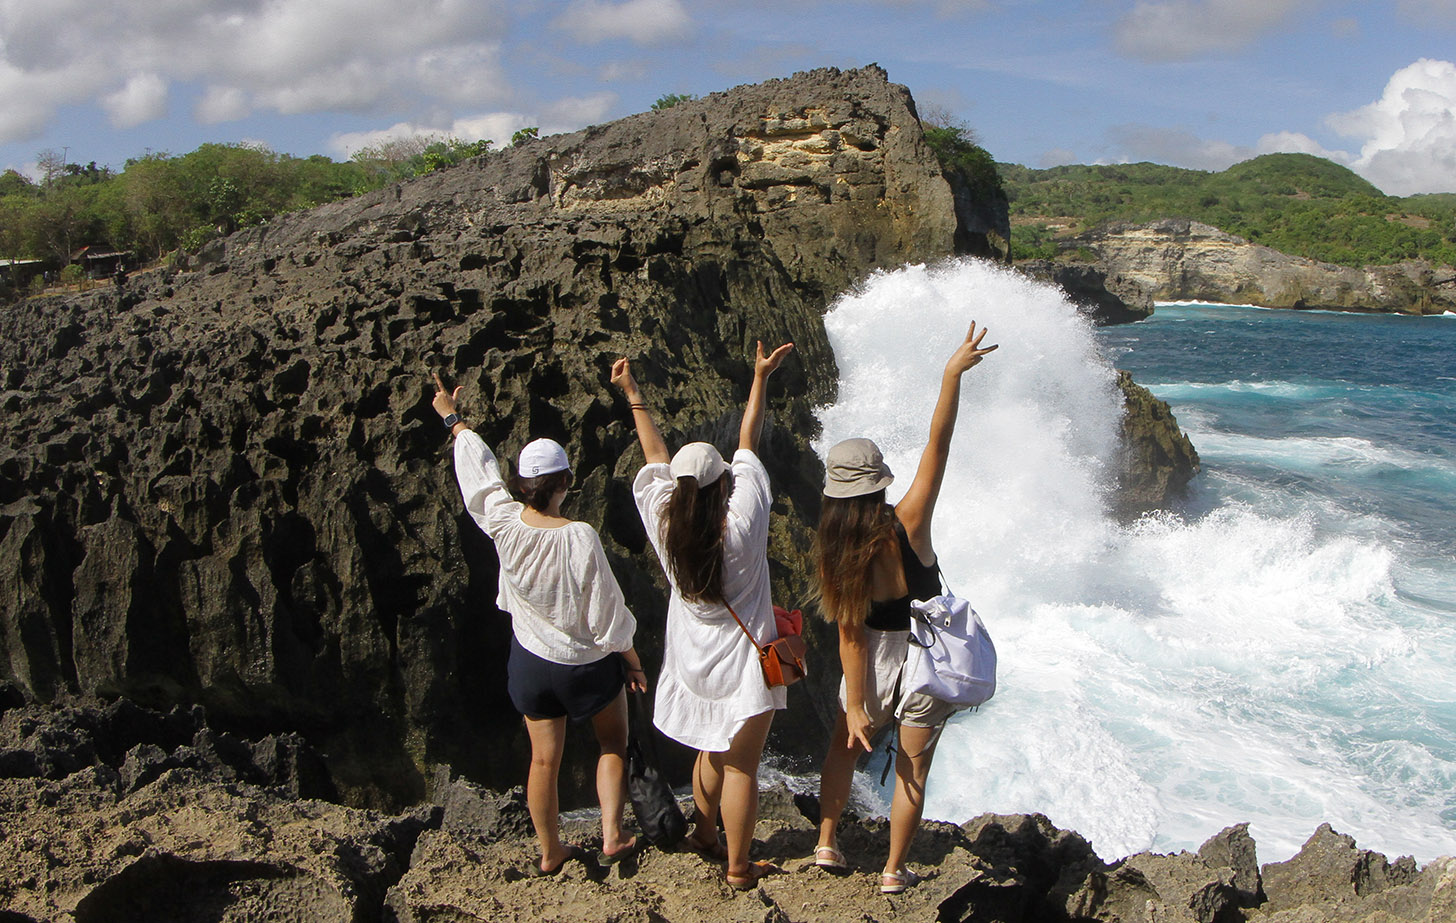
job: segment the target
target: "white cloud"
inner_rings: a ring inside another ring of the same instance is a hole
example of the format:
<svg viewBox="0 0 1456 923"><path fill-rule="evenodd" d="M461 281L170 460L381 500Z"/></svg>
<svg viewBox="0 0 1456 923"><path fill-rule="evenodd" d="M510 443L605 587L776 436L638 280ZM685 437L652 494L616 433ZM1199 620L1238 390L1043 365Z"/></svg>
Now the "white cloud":
<svg viewBox="0 0 1456 923"><path fill-rule="evenodd" d="M89 100L101 103L118 126L134 125L160 114L167 84L200 83L208 87L194 114L204 122L227 121L256 108L294 114L334 108L373 112L401 106L418 109L437 100L476 105L505 102L510 90L499 63L506 20L506 0L205 0L158 0L100 3L91 0L0 0L0 143L28 138L42 131L59 107ZM117 91L117 74L138 75Z"/></svg>
<svg viewBox="0 0 1456 923"><path fill-rule="evenodd" d="M1301 133L1286 131L1280 131L1262 136L1256 146L1256 154L1281 153L1302 153L1316 156L1349 166L1352 158L1349 152L1325 149L1319 142Z"/></svg>
<svg viewBox="0 0 1456 923"><path fill-rule="evenodd" d="M542 114L542 135L571 131L600 122L605 119L617 102L616 93L605 92L586 97L560 99L544 107Z"/></svg>
<svg viewBox="0 0 1456 923"><path fill-rule="evenodd" d="M407 122L399 122L387 128L334 134L329 140L329 147L341 157L348 158L361 149L377 146L385 142L411 138L422 138L433 140L452 138L468 141L487 139L503 147L517 130L535 124L530 117L519 113L499 112L481 114L453 120L448 125Z"/></svg>
<svg viewBox="0 0 1456 923"><path fill-rule="evenodd" d="M1316 0L1168 0L1164 2L1139 2L1113 26L1116 48L1126 56L1149 61L1180 61L1239 50L1264 35L1279 28L1304 8L1315 5Z"/></svg>
<svg viewBox="0 0 1456 923"><path fill-rule="evenodd" d="M101 98L101 104L113 126L122 129L131 128L162 117L166 113L168 90L166 82L158 75L149 73L132 76L122 88Z"/></svg>
<svg viewBox="0 0 1456 923"><path fill-rule="evenodd" d="M1256 153L1253 149L1218 140L1203 139L1183 129L1168 129L1138 124L1127 124L1114 127L1107 133L1121 162L1149 161L1176 165L1192 169L1220 171L1236 163L1253 157Z"/></svg>
<svg viewBox="0 0 1456 923"><path fill-rule="evenodd" d="M197 120L205 124L212 124L243 119L251 113L251 107L245 93L234 87L215 87L209 87L194 109L194 114Z"/></svg>
<svg viewBox="0 0 1456 923"><path fill-rule="evenodd" d="M1448 61L1422 59L1394 73L1379 100L1355 110L1330 116L1327 123L1343 136L1364 140L1358 157L1349 165L1388 194L1403 195L1425 192L1456 192L1456 65Z"/></svg>
<svg viewBox="0 0 1456 923"><path fill-rule="evenodd" d="M620 3L613 3L606 0L575 0L552 24L571 35L576 41L589 44L607 40L622 39L641 45L653 45L684 38L692 32L692 21L680 0L626 0Z"/></svg>
<svg viewBox="0 0 1456 923"><path fill-rule="evenodd" d="M587 97L562 99L545 106L539 113L499 112L484 113L447 120L396 123L388 128L335 134L329 139L329 148L345 159L362 149L390 141L411 138L425 138L431 140L455 138L467 141L489 139L499 147L507 145L515 132L526 127L539 127L541 137L576 130L603 120L617 101L616 93L605 92Z"/></svg>

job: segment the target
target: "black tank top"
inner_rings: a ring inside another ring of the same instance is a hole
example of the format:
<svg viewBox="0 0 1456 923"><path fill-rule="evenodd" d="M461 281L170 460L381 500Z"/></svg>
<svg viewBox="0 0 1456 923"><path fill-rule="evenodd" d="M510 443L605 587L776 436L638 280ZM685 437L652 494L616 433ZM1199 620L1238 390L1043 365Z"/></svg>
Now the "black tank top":
<svg viewBox="0 0 1456 923"><path fill-rule="evenodd" d="M941 594L938 564L934 562L928 566L922 563L910 543L906 531L897 517L894 524L899 544L903 570L908 593L896 599L871 602L869 615L864 627L884 631L908 630L910 626L910 603L912 599L925 600Z"/></svg>

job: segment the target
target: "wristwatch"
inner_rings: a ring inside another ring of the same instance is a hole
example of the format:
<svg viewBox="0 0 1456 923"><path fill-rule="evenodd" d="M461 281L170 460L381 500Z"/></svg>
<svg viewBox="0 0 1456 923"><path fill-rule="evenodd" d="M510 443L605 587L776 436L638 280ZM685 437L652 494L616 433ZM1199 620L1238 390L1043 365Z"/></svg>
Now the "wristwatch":
<svg viewBox="0 0 1456 923"><path fill-rule="evenodd" d="M462 420L461 416L458 413L452 412L444 418L443 422L447 430L452 430L454 426Z"/></svg>

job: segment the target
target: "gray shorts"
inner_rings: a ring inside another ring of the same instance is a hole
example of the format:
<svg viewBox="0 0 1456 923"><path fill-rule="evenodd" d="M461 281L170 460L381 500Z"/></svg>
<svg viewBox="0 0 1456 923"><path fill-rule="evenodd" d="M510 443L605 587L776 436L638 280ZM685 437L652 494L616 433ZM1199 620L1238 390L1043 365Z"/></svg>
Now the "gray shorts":
<svg viewBox="0 0 1456 923"><path fill-rule="evenodd" d="M961 707L922 693L898 695L900 678L907 656L909 631L882 631L865 627L868 666L864 692L865 710L872 724L871 736L883 728L893 715L902 726L933 728L941 725ZM841 710L847 710L847 685L842 677L839 690L839 703Z"/></svg>

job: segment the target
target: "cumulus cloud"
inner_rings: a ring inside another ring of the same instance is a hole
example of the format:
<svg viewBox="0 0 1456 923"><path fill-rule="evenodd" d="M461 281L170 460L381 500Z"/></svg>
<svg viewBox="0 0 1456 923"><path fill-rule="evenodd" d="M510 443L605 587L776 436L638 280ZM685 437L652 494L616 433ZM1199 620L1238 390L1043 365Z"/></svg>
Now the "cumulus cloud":
<svg viewBox="0 0 1456 923"><path fill-rule="evenodd" d="M1123 124L1109 130L1108 137L1120 160L1124 162L1148 161L1171 164L1193 169L1220 171L1235 163L1257 155L1253 149L1223 141L1203 139L1184 129L1168 129L1138 124Z"/></svg>
<svg viewBox="0 0 1456 923"><path fill-rule="evenodd" d="M336 133L329 139L329 147L339 156L347 158L366 148L377 147L392 141L419 138L431 141L452 138L468 141L487 139L499 146L505 145L516 131L533 124L529 116L518 113L499 112L483 114L456 119L446 125L411 122L400 122L383 129Z"/></svg>
<svg viewBox="0 0 1456 923"><path fill-rule="evenodd" d="M1167 0L1163 2L1139 2L1114 25L1115 45L1123 55L1147 61L1180 61L1239 50L1264 35L1281 27L1303 9L1314 5L1314 0Z"/></svg>
<svg viewBox="0 0 1456 923"><path fill-rule="evenodd" d="M1261 136L1255 148L1257 154L1280 153L1301 153L1313 155L1348 165L1352 160L1351 155L1345 151L1325 149L1320 143L1305 134L1287 131L1281 131Z"/></svg>
<svg viewBox="0 0 1456 923"><path fill-rule="evenodd" d="M575 0L552 24L583 44L622 38L640 45L653 45L684 38L693 31L691 20L680 0L626 0L617 4L601 0Z"/></svg>
<svg viewBox="0 0 1456 923"><path fill-rule="evenodd" d="M606 92L586 97L559 100L544 107L539 113L491 112L451 119L399 122L386 128L334 134L329 141L329 146L337 155L347 158L360 150L403 139L420 138L429 141L453 138L468 141L487 139L499 146L505 146L516 131L526 127L538 127L542 136L576 130L604 119L618 100L616 94Z"/></svg>
<svg viewBox="0 0 1456 923"><path fill-rule="evenodd" d="M119 128L131 128L159 118L166 113L168 91L166 82L155 74L139 74L131 77L121 89L102 97L101 103L113 126Z"/></svg>
<svg viewBox="0 0 1456 923"><path fill-rule="evenodd" d="M1403 195L1425 192L1456 192L1456 64L1446 61L1422 59L1394 73L1379 100L1355 110L1330 116L1327 123L1341 135L1363 141L1358 157L1349 165L1388 194Z"/></svg>
<svg viewBox="0 0 1456 923"><path fill-rule="evenodd" d="M251 110L246 94L236 87L214 87L209 87L197 104L194 110L195 117L204 124L214 124L242 119L249 115Z"/></svg>
<svg viewBox="0 0 1456 923"><path fill-rule="evenodd" d="M150 0L146 3L97 3L86 0L0 0L0 136L0 142L25 139L41 131L60 106L91 100L101 103L117 125L134 125L156 115L165 102L165 85L196 81L208 86L194 113L203 121L227 121L256 108L294 114L333 108L378 112L394 106L418 107L437 100L478 105L503 102L510 91L499 61L506 0L195 0ZM134 75L118 90L116 74Z"/></svg>

